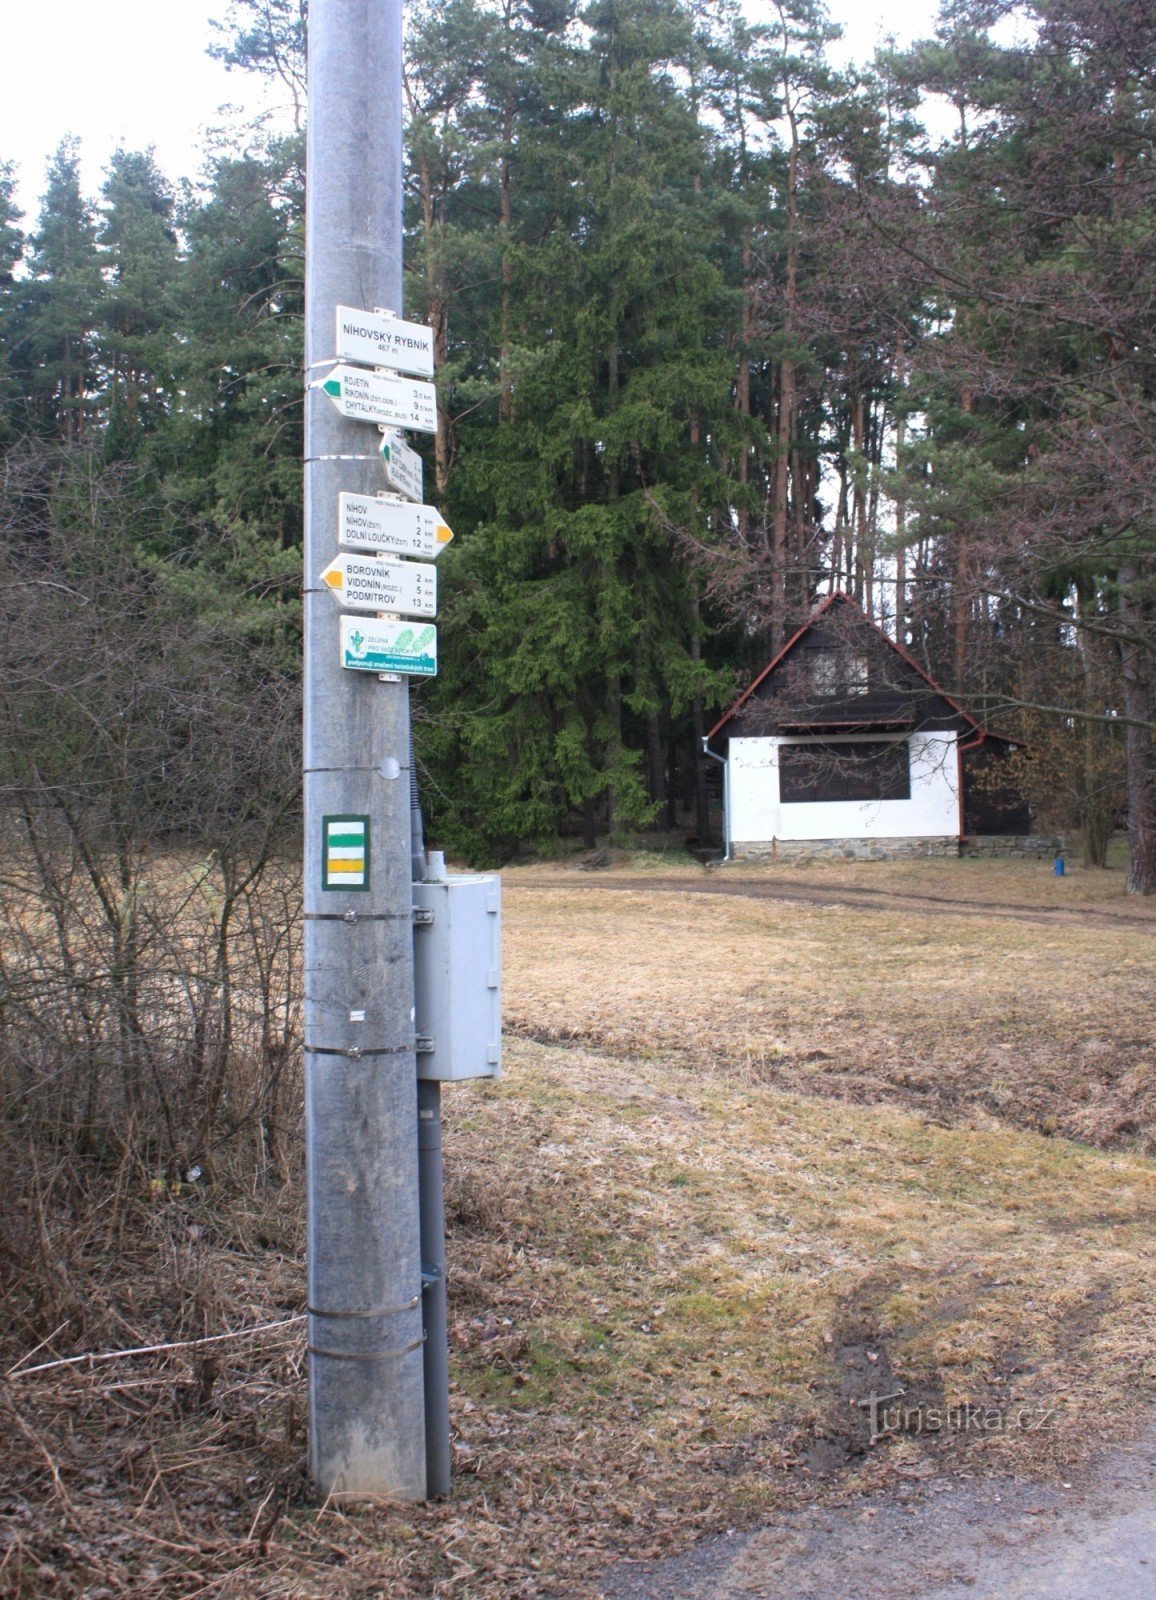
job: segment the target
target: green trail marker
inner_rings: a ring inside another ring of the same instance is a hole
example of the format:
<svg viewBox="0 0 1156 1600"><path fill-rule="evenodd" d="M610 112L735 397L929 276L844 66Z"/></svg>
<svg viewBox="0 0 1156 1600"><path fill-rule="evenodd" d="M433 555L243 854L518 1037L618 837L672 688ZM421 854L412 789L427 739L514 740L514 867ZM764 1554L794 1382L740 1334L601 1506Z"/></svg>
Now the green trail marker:
<svg viewBox="0 0 1156 1600"><path fill-rule="evenodd" d="M370 886L370 818L365 815L327 815L322 817L322 890L368 891Z"/></svg>
<svg viewBox="0 0 1156 1600"><path fill-rule="evenodd" d="M424 475L422 458L396 433L386 432L382 440L380 449L386 480L393 489L410 500L419 503L423 500Z"/></svg>

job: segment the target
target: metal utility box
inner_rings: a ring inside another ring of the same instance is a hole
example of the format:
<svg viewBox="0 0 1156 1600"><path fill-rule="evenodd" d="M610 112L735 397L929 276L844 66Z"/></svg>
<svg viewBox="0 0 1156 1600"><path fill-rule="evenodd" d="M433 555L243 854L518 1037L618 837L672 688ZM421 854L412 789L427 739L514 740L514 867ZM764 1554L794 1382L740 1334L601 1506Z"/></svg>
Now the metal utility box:
<svg viewBox="0 0 1156 1600"><path fill-rule="evenodd" d="M496 876L450 875L439 881L420 882L413 885L415 913L414 944L415 1009L419 1078L448 1082L501 1076L501 1008L500 879Z"/></svg>

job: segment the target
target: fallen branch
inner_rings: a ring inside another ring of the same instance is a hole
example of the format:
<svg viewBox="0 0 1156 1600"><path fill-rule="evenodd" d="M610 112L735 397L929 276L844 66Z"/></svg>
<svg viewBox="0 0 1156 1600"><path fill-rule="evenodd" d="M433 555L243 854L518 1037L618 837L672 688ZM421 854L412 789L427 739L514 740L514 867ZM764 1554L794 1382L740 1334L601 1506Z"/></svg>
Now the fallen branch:
<svg viewBox="0 0 1156 1600"><path fill-rule="evenodd" d="M22 1368L20 1361L4 1375L9 1381L55 1370L168 1352L186 1349L194 1349L224 1341L249 1337L292 1326L305 1321L304 1313L286 1319L230 1332L188 1340L102 1352L93 1352Z"/></svg>

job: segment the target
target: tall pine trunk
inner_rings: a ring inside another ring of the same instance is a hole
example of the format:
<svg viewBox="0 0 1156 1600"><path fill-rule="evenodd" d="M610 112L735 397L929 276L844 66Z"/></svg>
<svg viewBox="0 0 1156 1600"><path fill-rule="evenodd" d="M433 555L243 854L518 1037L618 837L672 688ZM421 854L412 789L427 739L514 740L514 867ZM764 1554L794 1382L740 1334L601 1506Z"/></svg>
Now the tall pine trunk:
<svg viewBox="0 0 1156 1600"><path fill-rule="evenodd" d="M510 370L510 308L513 267L511 252L511 233L512 213L510 171L511 167L510 147L513 113L512 97L508 92L503 107L503 154L500 183L501 281L501 345L499 357L500 385L499 415L502 423L507 424L513 420L513 397Z"/></svg>
<svg viewBox="0 0 1156 1600"><path fill-rule="evenodd" d="M786 106L790 131L787 196L788 225L784 327L786 351L780 363L772 533L772 648L776 653L786 641L788 618L788 525L791 455L795 406L795 364L791 353L796 332L798 276L798 191L799 137L797 120L788 83L786 83Z"/></svg>
<svg viewBox="0 0 1156 1600"><path fill-rule="evenodd" d="M443 370L448 348L448 309L446 297L439 282L435 242L436 225L432 178L428 160L423 154L419 161L419 179L421 188L422 220L426 251L426 298L427 320L433 330L435 371ZM436 488L439 497L444 494L448 481L451 455L449 419L443 396L439 393L437 399L437 426L434 443Z"/></svg>
<svg viewBox="0 0 1156 1600"><path fill-rule="evenodd" d="M896 543L896 580L894 610L894 639L901 646L906 645L906 603L907 569L906 518L907 511L906 492L903 479L906 436L906 413L902 397L902 368L899 369L900 393L895 423L895 459L897 483L895 501Z"/></svg>
<svg viewBox="0 0 1156 1600"><path fill-rule="evenodd" d="M1156 771L1153 766L1152 705L1152 660L1142 641L1150 635L1156 611L1152 601L1142 596L1143 576L1139 566L1128 565L1120 570L1120 611L1125 631L1121 652L1125 716L1129 719L1125 732L1129 854L1127 888L1129 894L1156 894Z"/></svg>

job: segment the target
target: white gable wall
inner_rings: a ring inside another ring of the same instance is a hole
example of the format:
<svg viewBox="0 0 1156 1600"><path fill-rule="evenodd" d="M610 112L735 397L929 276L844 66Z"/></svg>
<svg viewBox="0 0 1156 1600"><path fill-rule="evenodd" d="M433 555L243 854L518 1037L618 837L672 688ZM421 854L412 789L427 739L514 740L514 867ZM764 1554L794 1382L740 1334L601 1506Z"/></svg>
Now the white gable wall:
<svg viewBox="0 0 1156 1600"><path fill-rule="evenodd" d="M959 780L955 733L935 731L910 735L910 799L900 800L781 803L777 752L781 744L807 744L815 740L768 737L732 738L729 742L729 836L734 848L777 840L886 839L959 837L960 831ZM864 734L848 736L844 742L863 742Z"/></svg>

